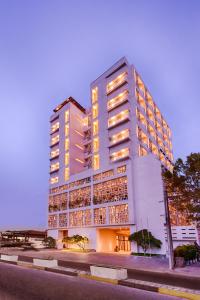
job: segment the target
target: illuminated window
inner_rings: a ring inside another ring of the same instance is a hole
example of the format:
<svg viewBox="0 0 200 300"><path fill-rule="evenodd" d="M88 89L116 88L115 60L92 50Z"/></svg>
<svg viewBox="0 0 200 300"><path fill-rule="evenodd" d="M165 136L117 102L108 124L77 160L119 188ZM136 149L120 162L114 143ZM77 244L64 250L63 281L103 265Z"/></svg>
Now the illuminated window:
<svg viewBox="0 0 200 300"><path fill-rule="evenodd" d="M98 152L99 150L99 138L94 138L93 141L93 150L94 152Z"/></svg>
<svg viewBox="0 0 200 300"><path fill-rule="evenodd" d="M162 118L161 114L158 108L156 106L155 109L155 113L157 118L158 118L161 122Z"/></svg>
<svg viewBox="0 0 200 300"><path fill-rule="evenodd" d="M107 94L111 92L117 87L126 81L127 77L127 72L123 72L122 74L118 75L115 79L108 83L106 88Z"/></svg>
<svg viewBox="0 0 200 300"><path fill-rule="evenodd" d="M66 213L63 213L59 214L59 227L67 227L67 214Z"/></svg>
<svg viewBox="0 0 200 300"><path fill-rule="evenodd" d="M111 161L116 161L121 159L126 158L129 156L129 148L125 148L121 150L113 153L111 155Z"/></svg>
<svg viewBox="0 0 200 300"><path fill-rule="evenodd" d="M139 156L146 156L148 153L146 149L140 145L139 146Z"/></svg>
<svg viewBox="0 0 200 300"><path fill-rule="evenodd" d="M100 208L94 209L94 223L98 225L103 224L107 223L106 222L106 208L102 207L104 208Z"/></svg>
<svg viewBox="0 0 200 300"><path fill-rule="evenodd" d="M50 172L57 171L59 168L59 162L55 162L57 163L51 164L50 168Z"/></svg>
<svg viewBox="0 0 200 300"><path fill-rule="evenodd" d="M124 205L120 205L110 206L109 209L109 224L114 224L127 223L128 221L128 204L122 204Z"/></svg>
<svg viewBox="0 0 200 300"><path fill-rule="evenodd" d="M58 181L58 176L54 177L51 177L50 179L50 183L53 184L57 183Z"/></svg>
<svg viewBox="0 0 200 300"><path fill-rule="evenodd" d="M69 192L69 208L71 209L81 207L90 206L91 204L91 187L89 186L87 187L86 187L74 190Z"/></svg>
<svg viewBox="0 0 200 300"><path fill-rule="evenodd" d="M57 157L59 154L59 149L54 149L56 150L52 150L50 154L50 157L53 158Z"/></svg>
<svg viewBox="0 0 200 300"><path fill-rule="evenodd" d="M154 103L150 94L148 93L150 92L146 92L147 103L154 109Z"/></svg>
<svg viewBox="0 0 200 300"><path fill-rule="evenodd" d="M98 101L98 87L96 87L92 89L92 103L94 103Z"/></svg>
<svg viewBox="0 0 200 300"><path fill-rule="evenodd" d="M121 93L115 97L111 99L107 102L107 107L108 111L118 106L122 103L126 101L128 98L128 92L126 89L125 91Z"/></svg>
<svg viewBox="0 0 200 300"><path fill-rule="evenodd" d="M157 142L160 147L160 148L164 148L163 142L157 135Z"/></svg>
<svg viewBox="0 0 200 300"><path fill-rule="evenodd" d="M144 84L142 80L138 74L136 74L136 82L137 86L143 93L144 95L145 91L145 87Z"/></svg>
<svg viewBox="0 0 200 300"><path fill-rule="evenodd" d="M122 111L118 114L108 119L108 128L111 127L112 127L121 122L124 121L129 118L129 111L128 109L123 111Z"/></svg>
<svg viewBox="0 0 200 300"><path fill-rule="evenodd" d="M136 114L137 112L137 117L140 122L141 124L142 122L142 124L146 129L147 127L147 121L144 115L137 109Z"/></svg>
<svg viewBox="0 0 200 300"><path fill-rule="evenodd" d="M140 129L142 128L137 127L137 134L139 141L147 145L148 146L149 145L149 141L148 136Z"/></svg>
<svg viewBox="0 0 200 300"><path fill-rule="evenodd" d="M126 171L126 165L122 165L124 166L121 166L117 168L117 173L119 174L127 172Z"/></svg>
<svg viewBox="0 0 200 300"><path fill-rule="evenodd" d="M155 131L151 125L149 123L148 125L148 131L152 137L156 140L156 135Z"/></svg>
<svg viewBox="0 0 200 300"><path fill-rule="evenodd" d="M65 210L67 209L68 197L68 193L66 192L64 193L63 193L55 195L50 195L49 198L49 212L52 212Z"/></svg>
<svg viewBox="0 0 200 300"><path fill-rule="evenodd" d="M98 120L97 120L93 122L93 134L94 136L98 134L99 128L98 124Z"/></svg>
<svg viewBox="0 0 200 300"><path fill-rule="evenodd" d="M65 165L67 166L69 163L69 152L65 153Z"/></svg>
<svg viewBox="0 0 200 300"><path fill-rule="evenodd" d="M69 138L65 139L65 151L69 150L69 139L67 139Z"/></svg>
<svg viewBox="0 0 200 300"><path fill-rule="evenodd" d="M48 218L48 227L51 228L56 228L57 227L58 217L55 213L54 215L49 215Z"/></svg>
<svg viewBox="0 0 200 300"><path fill-rule="evenodd" d="M87 210L83 210L71 212L69 214L69 222L70 227L78 227L87 226L92 224L92 213L91 209L85 209Z"/></svg>
<svg viewBox="0 0 200 300"><path fill-rule="evenodd" d="M56 136L51 138L51 146L52 146L58 143L59 141L59 135Z"/></svg>
<svg viewBox="0 0 200 300"><path fill-rule="evenodd" d="M96 104L92 106L92 113L93 119L97 118L98 116L98 104Z"/></svg>
<svg viewBox="0 0 200 300"><path fill-rule="evenodd" d="M68 137L69 135L69 124L65 125L65 136Z"/></svg>
<svg viewBox="0 0 200 300"><path fill-rule="evenodd" d="M69 167L65 168L65 181L69 180L69 168L67 168Z"/></svg>
<svg viewBox="0 0 200 300"><path fill-rule="evenodd" d="M154 124L155 124L155 120L153 112L149 109L147 109L147 113L148 117L153 123Z"/></svg>
<svg viewBox="0 0 200 300"><path fill-rule="evenodd" d="M122 176L124 177L120 177L99 183L93 185L93 201L94 205L111 202L127 200L128 198L128 193L127 186L128 182L127 180L127 176Z"/></svg>
<svg viewBox="0 0 200 300"><path fill-rule="evenodd" d="M137 97L137 101L140 107L142 107L146 113L146 104L144 99L137 91L136 93Z"/></svg>
<svg viewBox="0 0 200 300"><path fill-rule="evenodd" d="M164 154L160 152L159 155L159 157L162 163L165 164L165 158Z"/></svg>
<svg viewBox="0 0 200 300"><path fill-rule="evenodd" d="M51 133L53 133L59 129L59 122L57 122L51 126Z"/></svg>
<svg viewBox="0 0 200 300"><path fill-rule="evenodd" d="M162 135L162 128L160 124L156 121L156 128L158 132Z"/></svg>
<svg viewBox="0 0 200 300"><path fill-rule="evenodd" d="M119 132L120 133L115 134L110 138L111 144L114 144L124 140L128 138L129 138L129 129L126 129Z"/></svg>
<svg viewBox="0 0 200 300"><path fill-rule="evenodd" d="M94 170L100 169L99 168L100 164L99 160L99 156L97 153L95 156L94 154L93 161L93 166Z"/></svg>
<svg viewBox="0 0 200 300"><path fill-rule="evenodd" d="M65 123L69 122L69 110L68 110L66 111L65 112Z"/></svg>
<svg viewBox="0 0 200 300"><path fill-rule="evenodd" d="M150 149L152 153L156 155L157 157L159 153L156 145L150 141L149 146Z"/></svg>

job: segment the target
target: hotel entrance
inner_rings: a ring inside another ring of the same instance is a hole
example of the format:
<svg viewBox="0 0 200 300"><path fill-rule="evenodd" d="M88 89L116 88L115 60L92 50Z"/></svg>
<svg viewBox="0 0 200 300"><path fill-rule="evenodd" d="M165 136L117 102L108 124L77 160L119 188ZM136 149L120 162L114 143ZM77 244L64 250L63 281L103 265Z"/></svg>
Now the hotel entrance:
<svg viewBox="0 0 200 300"><path fill-rule="evenodd" d="M131 246L129 241L128 238L130 234L130 229L126 227L112 227L108 228L98 228L97 231L97 252L130 252L131 250Z"/></svg>
<svg viewBox="0 0 200 300"><path fill-rule="evenodd" d="M116 238L116 244L118 251L124 251L128 252L131 251L130 241L128 240L128 236L122 235L117 235Z"/></svg>

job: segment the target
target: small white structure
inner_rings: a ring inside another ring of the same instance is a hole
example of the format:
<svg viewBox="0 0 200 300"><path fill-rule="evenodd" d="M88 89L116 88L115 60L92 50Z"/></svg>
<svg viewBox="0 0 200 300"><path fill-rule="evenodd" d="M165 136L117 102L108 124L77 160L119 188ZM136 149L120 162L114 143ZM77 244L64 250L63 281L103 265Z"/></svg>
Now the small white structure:
<svg viewBox="0 0 200 300"><path fill-rule="evenodd" d="M40 267L44 267L53 268L58 266L58 261L53 259L40 259L34 258L33 261L33 265Z"/></svg>
<svg viewBox="0 0 200 300"><path fill-rule="evenodd" d="M18 260L18 256L12 255L7 255L1 254L1 260L8 261L17 262Z"/></svg>
<svg viewBox="0 0 200 300"><path fill-rule="evenodd" d="M127 279L127 271L126 269L118 268L110 268L99 266L90 266L91 275L94 276L108 279L117 280L123 280Z"/></svg>

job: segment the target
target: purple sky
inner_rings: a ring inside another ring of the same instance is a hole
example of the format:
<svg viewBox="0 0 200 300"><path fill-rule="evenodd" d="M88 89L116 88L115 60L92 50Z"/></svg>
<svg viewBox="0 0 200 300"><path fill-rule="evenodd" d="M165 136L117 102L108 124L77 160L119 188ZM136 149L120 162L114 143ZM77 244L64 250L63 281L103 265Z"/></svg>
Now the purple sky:
<svg viewBox="0 0 200 300"><path fill-rule="evenodd" d="M126 56L130 62L134 64L138 70L172 129L175 158L183 157L191 152L200 151L200 98L199 94L200 76L200 2L195 0L151 1L132 0L116 1L94 1L28 0L0 0L0 90L1 112L0 183L0 227L45 226L47 201L49 163L48 159L49 147L49 125L48 121L53 108L67 97L72 96L85 106L89 105L89 84L122 56Z"/></svg>

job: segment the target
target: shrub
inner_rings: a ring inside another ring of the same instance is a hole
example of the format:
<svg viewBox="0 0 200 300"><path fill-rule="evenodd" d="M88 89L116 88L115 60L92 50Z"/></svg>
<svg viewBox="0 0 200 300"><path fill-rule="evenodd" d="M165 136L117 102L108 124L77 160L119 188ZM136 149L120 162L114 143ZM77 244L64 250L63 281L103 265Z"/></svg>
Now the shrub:
<svg viewBox="0 0 200 300"><path fill-rule="evenodd" d="M195 246L196 245L191 245L187 244L189 245L184 245L176 247L174 251L174 256L177 257L183 257L185 261L188 261L193 260L197 258L198 252Z"/></svg>
<svg viewBox="0 0 200 300"><path fill-rule="evenodd" d="M55 248L56 246L56 240L52 237L50 236L44 239L44 243L47 248Z"/></svg>
<svg viewBox="0 0 200 300"><path fill-rule="evenodd" d="M79 235L74 235L71 237L64 237L63 242L65 243L77 245L80 249L85 250L86 244L88 244L89 240L87 237Z"/></svg>
<svg viewBox="0 0 200 300"><path fill-rule="evenodd" d="M134 241L136 242L138 246L142 247L142 248L145 254L149 248L161 248L162 242L158 239L157 239L153 236L151 232L146 229L144 229L130 235L129 237L129 241Z"/></svg>

